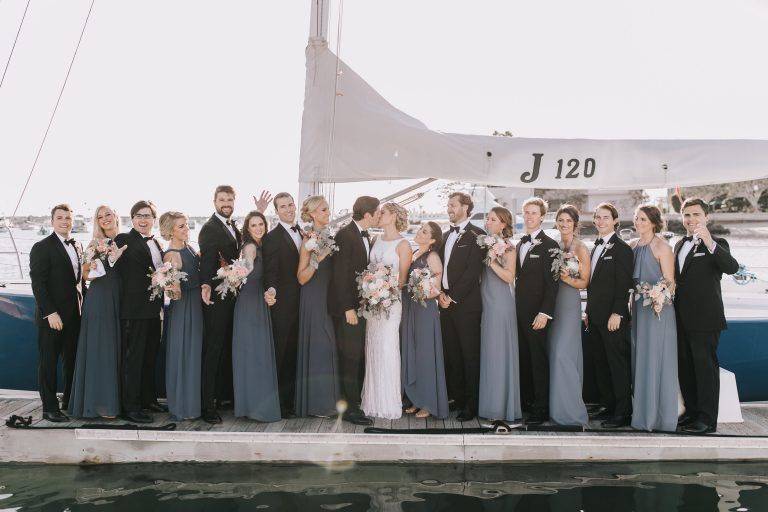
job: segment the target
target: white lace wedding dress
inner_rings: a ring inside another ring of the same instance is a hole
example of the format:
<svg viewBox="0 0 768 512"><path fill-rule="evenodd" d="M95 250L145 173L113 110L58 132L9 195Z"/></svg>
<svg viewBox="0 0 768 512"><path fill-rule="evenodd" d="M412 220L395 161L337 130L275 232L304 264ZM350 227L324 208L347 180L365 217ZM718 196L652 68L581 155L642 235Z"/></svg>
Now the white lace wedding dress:
<svg viewBox="0 0 768 512"><path fill-rule="evenodd" d="M361 407L366 416L393 419L401 418L402 412L401 386L400 327L402 308L401 301L391 306L388 316L381 314L366 321L365 370ZM402 238L389 241L377 239L371 251L370 262L375 263L383 263L391 266L395 272L399 272L399 258L396 249Z"/></svg>

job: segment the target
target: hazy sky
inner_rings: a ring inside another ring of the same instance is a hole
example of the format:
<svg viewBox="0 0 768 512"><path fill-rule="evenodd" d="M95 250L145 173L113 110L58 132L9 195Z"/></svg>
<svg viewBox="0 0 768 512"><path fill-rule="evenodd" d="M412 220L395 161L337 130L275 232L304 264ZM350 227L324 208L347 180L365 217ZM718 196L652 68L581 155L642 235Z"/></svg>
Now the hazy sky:
<svg viewBox="0 0 768 512"><path fill-rule="evenodd" d="M340 56L394 105L436 129L464 133L488 134L497 129L528 137L653 138L768 138L768 1L762 0L531 1L345 0ZM199 215L209 212L212 189L220 182L231 182L241 193L237 214L247 211L246 196L263 188L296 192L304 77L304 55L309 23L310 0L265 1L97 0L66 91L20 213L42 213L56 202L68 201L83 213L104 201L125 212L136 199L153 198L161 210L176 209ZM90 0L33 0L0 95L0 213L10 214L31 166L76 43ZM0 0L0 72L5 63L27 0ZM381 194L398 184L338 186L337 208L359 193ZM337 0L333 1L331 34L335 34Z"/></svg>

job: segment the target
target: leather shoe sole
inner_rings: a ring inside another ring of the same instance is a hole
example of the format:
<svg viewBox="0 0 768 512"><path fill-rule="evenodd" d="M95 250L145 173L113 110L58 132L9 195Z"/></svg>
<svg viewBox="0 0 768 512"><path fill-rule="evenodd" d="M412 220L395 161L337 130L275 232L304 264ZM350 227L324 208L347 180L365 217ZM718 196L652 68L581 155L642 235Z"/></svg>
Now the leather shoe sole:
<svg viewBox="0 0 768 512"><path fill-rule="evenodd" d="M697 434L701 434L714 433L716 430L716 428L699 421L697 421L682 427L682 431L688 433Z"/></svg>
<svg viewBox="0 0 768 512"><path fill-rule="evenodd" d="M144 413L140 412L133 412L131 413L124 413L118 417L122 419L130 422L137 423L152 423L153 421L152 417Z"/></svg>

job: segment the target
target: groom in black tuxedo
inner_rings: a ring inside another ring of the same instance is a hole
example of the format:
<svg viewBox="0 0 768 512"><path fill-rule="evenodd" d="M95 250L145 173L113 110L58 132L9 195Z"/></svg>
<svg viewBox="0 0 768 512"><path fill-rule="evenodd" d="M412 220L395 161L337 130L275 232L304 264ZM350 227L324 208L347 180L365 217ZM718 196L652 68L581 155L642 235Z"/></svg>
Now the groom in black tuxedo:
<svg viewBox="0 0 768 512"><path fill-rule="evenodd" d="M156 402L155 377L156 359L161 339L161 321L160 314L164 298L158 297L151 301L149 288L151 281L149 274L162 265L163 251L158 241L151 235L157 214L156 206L148 201L138 201L131 209L130 214L133 227L128 233L120 233L114 239L118 247L125 247L123 256L114 264L122 281L121 306L121 341L122 345L121 368L121 390L122 416L127 420L139 423L151 423L153 418L146 412L161 412L165 410Z"/></svg>
<svg viewBox="0 0 768 512"><path fill-rule="evenodd" d="M294 415L294 408L299 312L300 285L297 279L297 272L299 257L299 251L302 241L302 231L296 223L296 206L293 198L288 192L281 192L274 197L273 204L279 219L278 223L263 239L264 271L264 289L275 288L277 301L270 309L273 331L281 413L282 418L288 418Z"/></svg>
<svg viewBox="0 0 768 512"><path fill-rule="evenodd" d="M335 241L339 249L333 257L333 275L328 290L328 310L334 321L339 363L342 397L348 404L345 419L356 425L373 425L371 419L365 417L360 408L362 387L365 367L365 318L358 318L356 310L359 306L359 298L356 280L356 276L367 267L372 243L368 228L376 226L380 215L379 200L369 196L361 196L355 200L352 211L352 221L337 231Z"/></svg>
<svg viewBox="0 0 768 512"><path fill-rule="evenodd" d="M593 221L598 231L598 236L591 254L592 267L586 307L588 332L587 339L588 355L593 359L601 406L594 414L598 418L601 413L608 416L602 423L603 428L617 428L629 425L631 421L632 404L631 387L629 309L628 310L629 290L633 288L633 251L615 232L619 217L618 211L611 203L600 203L595 210Z"/></svg>
<svg viewBox="0 0 768 512"><path fill-rule="evenodd" d="M728 244L725 239L712 236L707 228L709 207L702 199L690 198L682 203L681 210L687 236L675 244L675 277L676 287L674 300L677 324L679 381L686 410L679 423L684 431L700 434L714 432L717 425L719 398L719 364L717 356L717 348L721 331L727 328L721 291L722 274L735 274L740 266L730 253Z"/></svg>
<svg viewBox="0 0 768 512"><path fill-rule="evenodd" d="M80 324L82 302L85 285L82 274L82 245L71 238L72 210L67 204L59 204L51 210L51 222L54 232L49 236L35 243L30 252L30 275L33 293L36 303L36 321L38 328L38 368L39 390L43 407L43 419L54 422L63 422L69 419L60 410L56 392L58 358L62 357L63 367L64 393L62 403L64 410L68 405L71 389Z"/></svg>
<svg viewBox="0 0 768 512"><path fill-rule="evenodd" d="M455 192L448 197L447 212L452 226L444 234L439 256L443 262L442 291L438 298L446 368L446 380L449 398L454 401L454 408L460 409L457 420L463 422L473 420L478 413L480 356L480 329L482 310L480 287L480 278L483 267L483 251L477 243L477 236L485 233L482 229L471 224L469 220L473 207L472 199L467 193Z"/></svg>
<svg viewBox="0 0 768 512"><path fill-rule="evenodd" d="M526 234L521 239L517 246L516 277L515 292L519 345L521 395L523 408L531 411L526 423L534 426L548 420L549 392L549 367L547 345L548 322L553 319L559 280L553 279L551 266L555 256L549 251L560 248L558 243L545 234L541 226L547 211L547 204L542 198L534 197L526 200L523 204L523 215Z"/></svg>
<svg viewBox="0 0 768 512"><path fill-rule="evenodd" d="M222 300L214 290L221 281L214 279L219 268L226 266L239 257L241 234L232 218L236 194L232 186L220 185L215 189L214 202L215 212L203 226L199 234L201 295L204 303L204 327L201 384L202 388L201 401L202 419L212 425L222 421L216 410L217 400L220 407L223 400L232 400L232 338L235 295L229 294Z"/></svg>

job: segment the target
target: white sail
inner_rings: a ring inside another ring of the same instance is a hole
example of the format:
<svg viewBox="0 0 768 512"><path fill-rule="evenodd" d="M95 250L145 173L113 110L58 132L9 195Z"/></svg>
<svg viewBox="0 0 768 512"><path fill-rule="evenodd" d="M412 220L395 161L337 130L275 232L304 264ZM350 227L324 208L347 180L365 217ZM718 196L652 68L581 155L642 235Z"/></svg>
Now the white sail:
<svg viewBox="0 0 768 512"><path fill-rule="evenodd" d="M633 140L543 139L486 136L446 133L429 129L425 124L394 107L342 61L331 52L324 40L314 40L307 46L305 100L303 118L299 182L346 182L430 177L497 185L562 189L622 189L701 185L726 181L743 181L768 177L768 140Z"/></svg>

